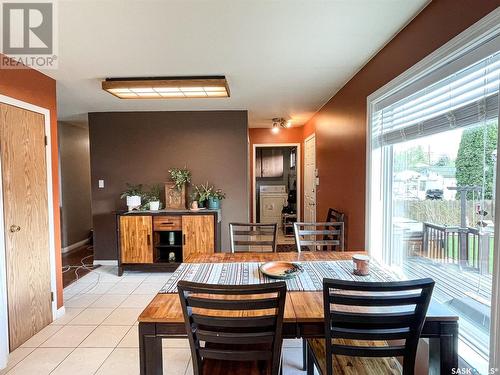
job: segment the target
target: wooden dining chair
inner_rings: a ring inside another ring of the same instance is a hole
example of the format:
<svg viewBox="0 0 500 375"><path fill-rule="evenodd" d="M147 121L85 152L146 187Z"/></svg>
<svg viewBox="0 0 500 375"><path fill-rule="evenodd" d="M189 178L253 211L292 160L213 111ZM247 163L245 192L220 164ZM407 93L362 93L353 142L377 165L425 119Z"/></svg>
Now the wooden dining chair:
<svg viewBox="0 0 500 375"><path fill-rule="evenodd" d="M253 285L215 285L180 281L177 285L180 298L191 351L194 375L247 374L255 375L260 374L279 375L281 366L282 327L286 294L286 283L282 282Z"/></svg>
<svg viewBox="0 0 500 375"><path fill-rule="evenodd" d="M307 339L307 375L314 375L314 363L323 375L342 374L395 374L401 372L405 375L414 375L415 359L419 340L432 294L434 282L431 278L393 282L365 282L328 279L323 279L323 294L325 325L325 339ZM402 370L398 361L393 357L403 357Z"/></svg>
<svg viewBox="0 0 500 375"><path fill-rule="evenodd" d="M344 244L344 248L348 248L347 244L348 240L346 235L344 234L347 234L347 219L346 214L333 208L329 208L325 222L341 222L343 223L343 227L344 239L343 237Z"/></svg>
<svg viewBox="0 0 500 375"><path fill-rule="evenodd" d="M294 225L294 232L296 245L298 252L302 251L303 247L307 247L307 249L313 251L317 250L330 251L344 251L344 223L340 222L328 222L308 223L296 222Z"/></svg>
<svg viewBox="0 0 500 375"><path fill-rule="evenodd" d="M245 223L229 223L231 252L258 251L276 252L277 236L277 224Z"/></svg>

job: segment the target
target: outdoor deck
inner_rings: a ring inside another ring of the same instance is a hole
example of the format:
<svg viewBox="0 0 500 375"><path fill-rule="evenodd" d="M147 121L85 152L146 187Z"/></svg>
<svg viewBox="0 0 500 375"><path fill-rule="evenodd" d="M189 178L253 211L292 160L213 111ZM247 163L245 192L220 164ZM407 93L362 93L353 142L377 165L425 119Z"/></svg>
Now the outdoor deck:
<svg viewBox="0 0 500 375"><path fill-rule="evenodd" d="M471 298L478 297L481 301L485 300L489 303L491 299L492 287L492 274L480 274L478 271L467 268L460 269L458 265L451 263L443 263L423 257L414 256L407 258L407 262L403 268L406 275L411 278L432 277L436 282L434 293L434 298L445 304L455 298Z"/></svg>
<svg viewBox="0 0 500 375"><path fill-rule="evenodd" d="M408 258L403 270L408 278L415 278L432 277L436 282L433 294L434 299L451 308L459 317L459 339L461 343L474 351L486 361L489 345L490 305L492 290L492 274L481 274L477 269L467 268L460 269L457 264L442 262L422 257L413 256Z"/></svg>

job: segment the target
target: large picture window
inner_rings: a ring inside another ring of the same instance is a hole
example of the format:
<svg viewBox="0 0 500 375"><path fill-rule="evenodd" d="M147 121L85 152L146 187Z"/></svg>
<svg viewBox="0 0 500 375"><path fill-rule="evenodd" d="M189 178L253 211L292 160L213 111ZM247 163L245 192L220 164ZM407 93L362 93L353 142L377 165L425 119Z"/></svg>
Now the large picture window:
<svg viewBox="0 0 500 375"><path fill-rule="evenodd" d="M476 50L463 56L458 63L438 68L425 77L371 103L369 161L368 240L370 254L408 278L432 277L436 282L433 298L459 316L459 355L482 373L487 371L489 353L493 263L495 231L496 165L497 161L500 67L500 53L484 47L482 55Z"/></svg>

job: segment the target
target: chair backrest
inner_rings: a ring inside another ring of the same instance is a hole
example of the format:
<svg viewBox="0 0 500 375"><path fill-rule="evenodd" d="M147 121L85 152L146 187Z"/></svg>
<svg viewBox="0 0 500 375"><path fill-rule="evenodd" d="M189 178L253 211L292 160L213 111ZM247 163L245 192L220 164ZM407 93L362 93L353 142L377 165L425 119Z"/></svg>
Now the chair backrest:
<svg viewBox="0 0 500 375"><path fill-rule="evenodd" d="M340 211L336 210L333 208L329 208L327 215L326 222L344 222L345 224L345 214Z"/></svg>
<svg viewBox="0 0 500 375"><path fill-rule="evenodd" d="M435 282L429 278L417 280L392 282L365 282L328 279L323 279L323 296L324 302L327 373L331 375L333 370L332 354L351 356L370 357L388 357L403 356L403 374L413 374L417 347ZM350 345L335 343L335 339L358 340L365 340L372 341L372 345ZM395 344L385 344L388 340L405 340L403 345L399 341ZM378 341L384 344L374 345Z"/></svg>
<svg viewBox="0 0 500 375"><path fill-rule="evenodd" d="M343 227L342 239L344 248L346 248L347 239L345 235L347 227L347 223L346 216L344 213L333 208L329 208L328 211L327 216L325 221L328 222L341 222L344 224ZM340 236L332 236L331 239L336 239L340 240ZM333 250L344 250L337 247ZM327 239L327 237L324 238Z"/></svg>
<svg viewBox="0 0 500 375"><path fill-rule="evenodd" d="M311 251L317 250L342 251L344 250L344 223L340 222L306 223L296 222L294 225L294 232L296 245L299 252L306 246Z"/></svg>
<svg viewBox="0 0 500 375"><path fill-rule="evenodd" d="M193 364L194 375L202 375L203 363L205 359L237 361L267 361L271 363L271 375L278 375L280 366L282 339L282 327L286 294L286 284L281 282L253 285L216 285L179 281L177 285L183 311L186 328L190 344Z"/></svg>
<svg viewBox="0 0 500 375"><path fill-rule="evenodd" d="M259 251L274 252L276 251L277 235L277 224L245 223L229 223L231 251L233 253L247 251Z"/></svg>

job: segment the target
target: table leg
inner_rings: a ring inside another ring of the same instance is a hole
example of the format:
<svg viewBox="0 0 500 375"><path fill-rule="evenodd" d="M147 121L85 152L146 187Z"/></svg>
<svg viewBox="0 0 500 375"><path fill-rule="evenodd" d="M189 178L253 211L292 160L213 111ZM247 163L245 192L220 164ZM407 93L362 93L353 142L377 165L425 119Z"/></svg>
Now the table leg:
<svg viewBox="0 0 500 375"><path fill-rule="evenodd" d="M303 361L302 370L305 371L307 370L307 361L308 357L307 352L307 347L306 340L304 337L302 340L302 347Z"/></svg>
<svg viewBox="0 0 500 375"><path fill-rule="evenodd" d="M458 369L458 322L442 322L440 325L440 335L437 337L433 337L429 339L429 374L433 375L436 374L451 374L453 369Z"/></svg>
<svg viewBox="0 0 500 375"><path fill-rule="evenodd" d="M156 327L154 323L139 323L139 338L140 360L140 375L160 375L163 373L162 362L162 339L156 336Z"/></svg>

